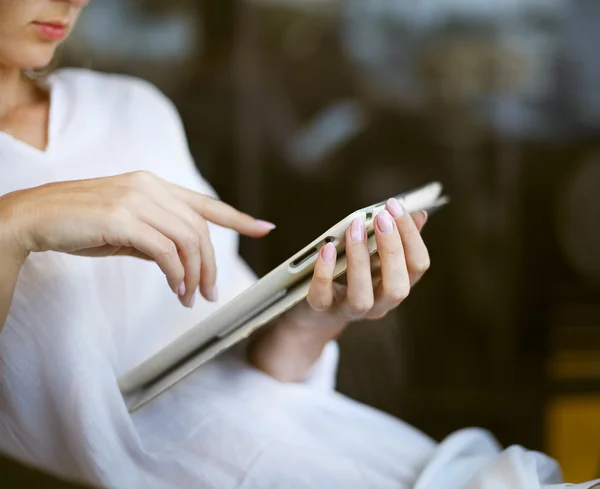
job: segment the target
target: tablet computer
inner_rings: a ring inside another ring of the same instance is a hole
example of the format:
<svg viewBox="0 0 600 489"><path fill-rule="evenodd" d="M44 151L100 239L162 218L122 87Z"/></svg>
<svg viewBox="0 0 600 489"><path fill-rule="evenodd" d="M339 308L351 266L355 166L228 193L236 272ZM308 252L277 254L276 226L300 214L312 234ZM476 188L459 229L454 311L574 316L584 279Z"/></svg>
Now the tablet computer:
<svg viewBox="0 0 600 489"><path fill-rule="evenodd" d="M130 411L134 411L220 353L236 344L295 305L306 297L315 263L320 249L327 243L333 243L337 250L338 256L335 272L336 277L343 275L346 269L345 244L345 234L354 219L362 214L365 218L369 249L372 254L376 252L376 243L374 235L374 219L386 205L386 201L355 211L349 215L262 278L249 288L227 303L161 350L119 378L119 387L127 402ZM409 212L424 210L431 212L447 203L448 199L442 196L442 187L440 183L434 182L396 197Z"/></svg>

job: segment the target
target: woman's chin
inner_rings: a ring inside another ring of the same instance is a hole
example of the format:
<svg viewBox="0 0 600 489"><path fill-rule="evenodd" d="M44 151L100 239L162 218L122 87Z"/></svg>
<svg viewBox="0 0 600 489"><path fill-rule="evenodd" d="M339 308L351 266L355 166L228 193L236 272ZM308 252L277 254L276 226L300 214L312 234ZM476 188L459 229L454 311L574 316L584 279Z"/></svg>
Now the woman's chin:
<svg viewBox="0 0 600 489"><path fill-rule="evenodd" d="M47 68L53 61L56 49L50 47L40 48L33 50L20 58L16 64L24 71L38 71Z"/></svg>
<svg viewBox="0 0 600 489"><path fill-rule="evenodd" d="M20 71L27 72L32 72L30 73L41 72L46 71L47 67L48 69L51 63L51 59L50 61L42 63L38 63L30 65L26 68L24 68Z"/></svg>

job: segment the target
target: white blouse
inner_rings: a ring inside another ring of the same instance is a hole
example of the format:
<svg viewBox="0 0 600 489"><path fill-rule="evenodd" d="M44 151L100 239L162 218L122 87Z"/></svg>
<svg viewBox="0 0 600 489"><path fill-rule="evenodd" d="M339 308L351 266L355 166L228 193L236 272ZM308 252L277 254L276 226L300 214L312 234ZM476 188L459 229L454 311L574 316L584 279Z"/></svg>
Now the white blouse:
<svg viewBox="0 0 600 489"><path fill-rule="evenodd" d="M333 489L393 488L398 489L536 489L561 482L557 464L544 456L515 446L503 451L487 432L471 429L456 433L439 445L409 425L333 391L338 347L332 342L303 384L282 384L255 370L232 352L221 356L133 415L128 413L117 386L117 377L168 343L219 306L200 300L192 311L182 307L156 265L129 257L87 258L49 252L31 255L22 269L5 328L0 335L0 450L57 473L107 487L132 489L167 488L261 489L272 488ZM0 132L0 194L51 182L105 176L143 169L174 182L214 196L214 191L198 174L189 153L182 125L172 104L151 85L135 79L80 70L62 70L49 79L51 94L49 141L46 151L40 151ZM238 254L236 233L211 225L218 266L221 305L249 286L256 278Z"/></svg>

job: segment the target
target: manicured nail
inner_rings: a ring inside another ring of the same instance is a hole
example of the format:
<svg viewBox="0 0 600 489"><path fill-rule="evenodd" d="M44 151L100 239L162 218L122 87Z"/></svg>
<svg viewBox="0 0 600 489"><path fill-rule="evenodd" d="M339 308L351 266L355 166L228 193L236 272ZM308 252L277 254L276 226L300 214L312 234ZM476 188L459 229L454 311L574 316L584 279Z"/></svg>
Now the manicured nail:
<svg viewBox="0 0 600 489"><path fill-rule="evenodd" d="M191 297L188 302L188 306L189 308L193 308L195 304L196 300L196 294L194 291L194 293Z"/></svg>
<svg viewBox="0 0 600 489"><path fill-rule="evenodd" d="M213 302L217 302L218 300L218 290L216 286L211 286L206 288L206 297L209 301Z"/></svg>
<svg viewBox="0 0 600 489"><path fill-rule="evenodd" d="M387 207L388 209L390 214L395 218L400 217L404 215L404 210L402 206L398 200L394 198L392 198L387 201Z"/></svg>
<svg viewBox="0 0 600 489"><path fill-rule="evenodd" d="M182 282L178 287L176 293L180 296L184 296L186 292L186 288L185 283Z"/></svg>
<svg viewBox="0 0 600 489"><path fill-rule="evenodd" d="M261 229L267 231L271 231L276 228L276 225L270 222L262 220L256 220L256 222Z"/></svg>
<svg viewBox="0 0 600 489"><path fill-rule="evenodd" d="M420 211L423 216L424 221L423 222L423 226L427 223L429 214L428 216L428 214L427 211L423 210L421 211Z"/></svg>
<svg viewBox="0 0 600 489"><path fill-rule="evenodd" d="M353 242L361 242L365 240L365 225L364 216L360 216L355 219L352 223L350 233L350 237Z"/></svg>
<svg viewBox="0 0 600 489"><path fill-rule="evenodd" d="M323 248L322 255L323 261L326 262L332 262L335 257L336 251L335 246L331 243L327 243Z"/></svg>
<svg viewBox="0 0 600 489"><path fill-rule="evenodd" d="M388 211L384 209L378 214L377 219L377 225L379 229L382 233L389 233L393 231L394 227L394 222L392 217Z"/></svg>

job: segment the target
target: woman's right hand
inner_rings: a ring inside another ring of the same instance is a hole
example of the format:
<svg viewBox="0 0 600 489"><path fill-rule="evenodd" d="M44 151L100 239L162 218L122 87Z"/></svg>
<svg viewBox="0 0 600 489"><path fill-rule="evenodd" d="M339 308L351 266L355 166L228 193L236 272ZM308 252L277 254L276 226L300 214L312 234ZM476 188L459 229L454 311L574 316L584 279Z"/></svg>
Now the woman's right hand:
<svg viewBox="0 0 600 489"><path fill-rule="evenodd" d="M164 273L171 288L186 306L193 306L196 288L207 300L216 301L216 267L214 251L206 221L230 228L246 236L261 237L273 230L274 225L253 218L220 201L173 184L147 172L140 171L111 177L54 183L11 193L0 198L0 230L25 257L29 252L55 251L87 256L104 256L127 255L155 261Z"/></svg>

